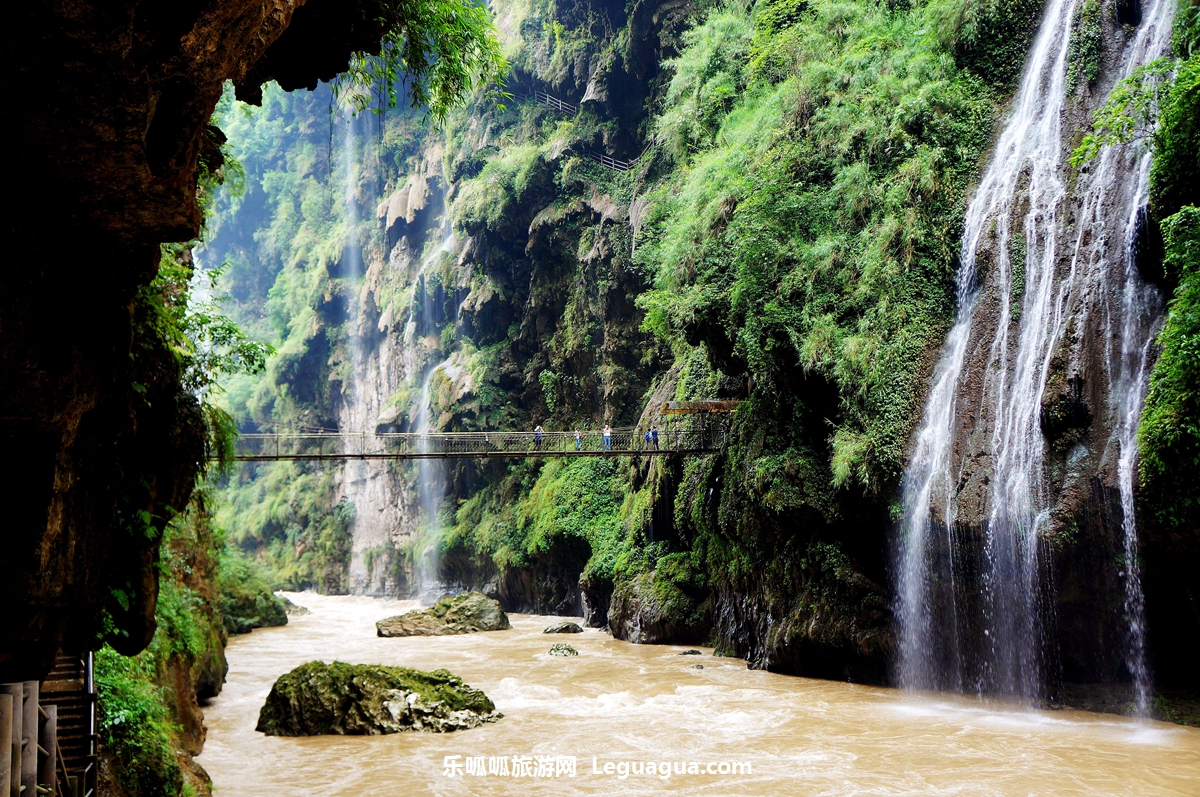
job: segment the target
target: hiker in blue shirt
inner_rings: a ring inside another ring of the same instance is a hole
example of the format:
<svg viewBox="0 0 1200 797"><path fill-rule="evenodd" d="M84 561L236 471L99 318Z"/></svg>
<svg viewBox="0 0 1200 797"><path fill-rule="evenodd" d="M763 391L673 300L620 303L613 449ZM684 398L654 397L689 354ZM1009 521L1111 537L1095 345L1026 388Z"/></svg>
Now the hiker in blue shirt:
<svg viewBox="0 0 1200 797"><path fill-rule="evenodd" d="M659 449L659 432L656 425L652 425L649 434L652 446L655 450Z"/></svg>
<svg viewBox="0 0 1200 797"><path fill-rule="evenodd" d="M539 425L535 427L534 433L535 449L540 451L543 439L543 428Z"/></svg>

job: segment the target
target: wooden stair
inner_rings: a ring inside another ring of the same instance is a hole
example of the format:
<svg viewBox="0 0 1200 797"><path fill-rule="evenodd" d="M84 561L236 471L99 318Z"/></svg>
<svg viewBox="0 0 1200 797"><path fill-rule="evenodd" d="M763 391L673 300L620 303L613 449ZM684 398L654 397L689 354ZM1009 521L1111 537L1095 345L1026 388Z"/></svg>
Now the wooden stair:
<svg viewBox="0 0 1200 797"><path fill-rule="evenodd" d="M70 787L61 790L63 794L75 797L94 797L96 785L96 697L92 672L92 654L88 652L79 655L59 653L51 671L40 686L40 701L43 706L52 705L58 706L58 748L62 759L60 766L64 768L70 780Z"/></svg>

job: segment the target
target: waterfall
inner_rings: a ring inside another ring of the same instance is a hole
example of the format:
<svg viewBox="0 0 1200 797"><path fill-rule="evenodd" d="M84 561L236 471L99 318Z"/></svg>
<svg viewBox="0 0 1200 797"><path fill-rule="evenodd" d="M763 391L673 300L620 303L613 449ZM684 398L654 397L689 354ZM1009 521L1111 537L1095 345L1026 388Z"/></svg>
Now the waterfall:
<svg viewBox="0 0 1200 797"><path fill-rule="evenodd" d="M441 531L439 518L446 485L446 465L444 459L417 459L418 479L417 487L418 503L423 521L422 533L418 536L419 546L415 559L415 565L419 592L424 595L434 595L441 591L440 566L440 547ZM413 329L412 342L414 348L418 343L418 329L428 337L437 326L438 319L434 293L429 286L429 267L440 262L442 255L453 250L455 242L446 194L443 190L442 235L440 243L422 260L416 282L421 297L420 306L413 302L408 328ZM447 359L424 370L413 423L414 430L422 436L438 430L433 415L431 388L434 377L451 361ZM428 441L424 439L420 444L422 452L427 450Z"/></svg>
<svg viewBox="0 0 1200 797"><path fill-rule="evenodd" d="M417 462L418 470L418 502L424 523L423 533L419 535L420 544L415 563L419 592L424 595L436 594L440 589L440 538L441 532L439 518L445 487L446 466L444 460L420 458ZM423 378L414 423L415 430L418 434L427 435L436 430L433 418L431 388L433 378L448 361L444 361L427 370ZM419 451L429 451L429 440L423 439L419 444Z"/></svg>
<svg viewBox="0 0 1200 797"><path fill-rule="evenodd" d="M1146 206L1152 155L1141 146L1115 146L1103 148L1089 175L1080 213L1081 223L1073 259L1090 265L1087 284L1089 294L1098 298L1105 319L1107 368L1110 398L1116 418L1114 435L1121 514L1123 569L1118 573L1124 585L1123 605L1127 635L1125 665L1133 687L1133 702L1138 715L1148 714L1150 698L1150 676L1145 647L1144 601L1140 577L1134 492L1134 475L1137 455L1136 434L1145 395L1153 344L1165 302L1156 287L1143 280L1137 270L1138 234L1146 222ZM1127 50L1119 78L1128 78L1137 67L1164 54L1169 45L1175 3L1171 0L1156 0ZM1089 238L1084 233L1089 226L1101 228L1114 207L1124 211L1124 233L1117 242L1098 235ZM1119 278L1119 284L1111 285L1113 276Z"/></svg>
<svg viewBox="0 0 1200 797"><path fill-rule="evenodd" d="M1041 418L1048 377L1056 359L1078 357L1081 318L1102 318L1109 332L1107 373L1123 518L1126 625L1129 629L1127 667L1143 702L1147 687L1132 495L1135 435L1149 360L1153 322L1162 309L1154 290L1142 283L1133 263L1133 225L1143 204L1150 157L1132 147L1108 147L1070 195L1066 185L1064 118L1069 33L1079 0L1051 0L1029 55L1013 108L966 215L957 283L958 313L939 360L913 456L903 481L903 515L898 529L895 566L899 644L898 679L909 689L943 689L1039 698L1049 675L1043 653L1049 626L1043 533L1051 512ZM1121 77L1162 51L1169 36L1171 0L1159 0L1126 50ZM1105 231L1114 204L1121 209L1127 233L1115 241ZM963 502L974 500L975 529L960 520ZM1075 223L1074 247L1063 235ZM1120 288L1107 284L1119 276Z"/></svg>
<svg viewBox="0 0 1200 797"><path fill-rule="evenodd" d="M357 302L350 298L355 296L363 274L362 247L359 237L358 178L359 155L356 143L355 115L350 107L343 108L344 118L342 149L342 206L346 235L342 258L341 275L347 282L346 320L350 359L343 384L349 387L348 408L352 408L361 403L363 356L361 335L355 322ZM356 459L347 459L342 466L343 496L355 505L356 515L361 509L361 498L369 478L367 462ZM357 590L370 580L370 572L359 544L361 535L354 535L348 573L351 589ZM352 409L349 413L351 424L350 428L343 427L342 431L363 433L362 421ZM348 455L357 444L348 437L343 444Z"/></svg>

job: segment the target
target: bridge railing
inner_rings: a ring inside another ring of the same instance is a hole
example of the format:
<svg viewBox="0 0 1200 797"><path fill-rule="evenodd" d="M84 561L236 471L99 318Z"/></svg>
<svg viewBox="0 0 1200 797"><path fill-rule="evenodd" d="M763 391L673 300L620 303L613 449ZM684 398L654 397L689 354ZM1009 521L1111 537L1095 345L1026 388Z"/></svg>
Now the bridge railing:
<svg viewBox="0 0 1200 797"><path fill-rule="evenodd" d="M543 432L541 440L532 431L510 432L388 433L292 433L240 435L235 445L235 459L244 461L290 459L418 458L513 456L565 456L619 454L654 455L665 453L705 452L718 450L724 441L724 427L706 426L695 428L668 428L660 430L657 443L644 440L644 430L628 429L614 430L607 443L600 431L585 431L577 442L574 432Z"/></svg>

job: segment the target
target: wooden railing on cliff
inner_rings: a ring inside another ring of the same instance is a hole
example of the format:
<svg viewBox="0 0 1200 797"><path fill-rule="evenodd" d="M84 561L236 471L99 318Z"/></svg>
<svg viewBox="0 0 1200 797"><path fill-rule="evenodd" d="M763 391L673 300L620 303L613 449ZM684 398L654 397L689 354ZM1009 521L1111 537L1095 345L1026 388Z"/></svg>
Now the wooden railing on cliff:
<svg viewBox="0 0 1200 797"><path fill-rule="evenodd" d="M571 116L577 115L580 107L540 90L534 90L533 92L516 94L517 98L526 99L547 106ZM592 150L583 150L580 154L608 169L619 171L627 171L635 167L640 160L641 156L630 161L619 160L604 153Z"/></svg>
<svg viewBox="0 0 1200 797"><path fill-rule="evenodd" d="M46 680L0 684L0 751L12 750L9 765L4 766L0 757L0 797L33 797L37 795L69 795L73 797L93 797L96 786L96 696L92 671L92 656L90 652L79 656L60 654Z"/></svg>

